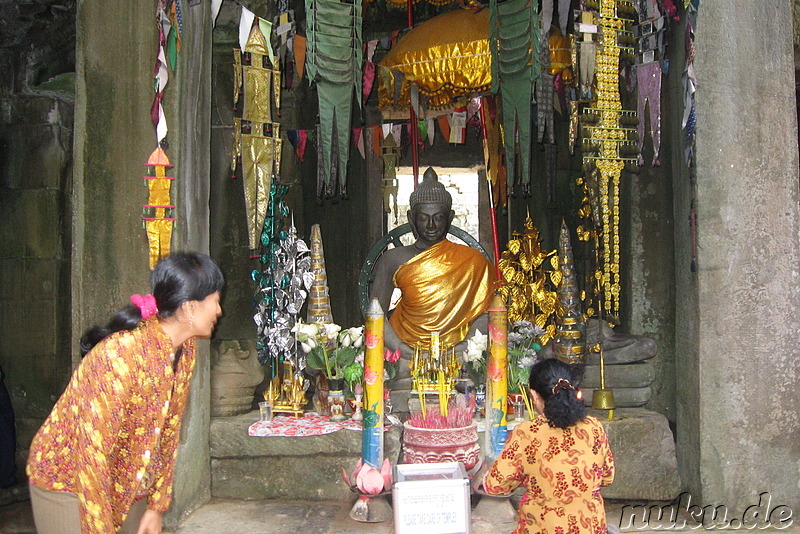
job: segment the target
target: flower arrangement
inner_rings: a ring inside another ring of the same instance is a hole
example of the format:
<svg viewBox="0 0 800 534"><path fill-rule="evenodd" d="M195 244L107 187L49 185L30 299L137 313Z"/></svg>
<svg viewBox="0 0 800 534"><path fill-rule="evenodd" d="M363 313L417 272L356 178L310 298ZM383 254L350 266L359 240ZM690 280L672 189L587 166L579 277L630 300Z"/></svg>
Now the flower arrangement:
<svg viewBox="0 0 800 534"><path fill-rule="evenodd" d="M542 348L539 342L540 337L544 334L546 330L528 321L522 320L514 323L508 334L508 392L519 393L526 391L532 366L537 362L538 353Z"/></svg>
<svg viewBox="0 0 800 534"><path fill-rule="evenodd" d="M354 383L360 380L359 372L363 377L363 327L354 327L343 330L339 325L332 323L306 323L298 322L292 330L303 351L307 356L307 367L320 370L328 380L348 380Z"/></svg>
<svg viewBox="0 0 800 534"><path fill-rule="evenodd" d="M363 495L377 495L391 490L392 486L392 470L391 465L388 459L384 459L382 466L378 469L359 459L357 463L356 468L352 475L352 481L346 470L342 467L342 475L345 482L353 492Z"/></svg>
<svg viewBox="0 0 800 534"><path fill-rule="evenodd" d="M508 392L517 393L524 391L525 386L528 382L531 368L536 363L541 346L539 341L546 330L528 321L523 320L514 322L508 333ZM477 330L474 335L467 340L467 350L464 354L464 363L471 378L477 384L486 382L486 358L488 347L488 336Z"/></svg>
<svg viewBox="0 0 800 534"><path fill-rule="evenodd" d="M463 356L465 366L470 377L475 384L481 384L486 382L486 352L488 349L488 335L484 334L479 330L476 330L475 334L467 340L467 349Z"/></svg>
<svg viewBox="0 0 800 534"><path fill-rule="evenodd" d="M306 364L310 368L320 370L328 380L342 380L346 382L351 393L355 393L357 386L375 383L379 378L376 373L365 367L365 338L363 326L349 328L344 330L338 325L331 323L306 323L298 322L292 330L303 351L307 356ZM399 350L391 351L387 349L384 354L384 380L392 380L397 374L401 354Z"/></svg>

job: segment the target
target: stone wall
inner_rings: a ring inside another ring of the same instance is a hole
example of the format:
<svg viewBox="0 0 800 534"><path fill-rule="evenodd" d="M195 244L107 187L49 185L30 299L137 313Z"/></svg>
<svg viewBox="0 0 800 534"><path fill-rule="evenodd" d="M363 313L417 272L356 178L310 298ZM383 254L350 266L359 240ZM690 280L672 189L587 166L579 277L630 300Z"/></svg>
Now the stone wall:
<svg viewBox="0 0 800 534"><path fill-rule="evenodd" d="M696 353L688 354L678 376L688 384L681 392L697 427L684 428L684 432L699 434L699 452L681 467L694 488L701 488L703 501L741 510L758 502L757 493L770 492L774 503L800 510L800 464L800 416L796 408L800 400L796 379L800 372L800 274L800 202L793 52L790 2L765 0L759 2L711 0L700 4L697 26L697 159L698 269L696 277Z"/></svg>
<svg viewBox="0 0 800 534"><path fill-rule="evenodd" d="M18 452L17 471L21 479L30 441L64 387L71 371L69 306L70 236L72 165L72 138L74 103L74 6L67 2L63 9L54 9L46 4L26 5L8 4L0 8L4 21L14 21L0 28L0 132L0 211L3 215L0 232L0 365L6 374L5 384L10 393L16 418Z"/></svg>
<svg viewBox="0 0 800 534"><path fill-rule="evenodd" d="M7 375L6 385L11 394L17 422L19 447L24 450L64 387L71 370L69 307L69 232L62 222L69 217L69 187L72 167L71 150L73 102L69 99L30 95L15 99L12 122L0 125L0 141L4 151L0 189L0 210L10 223L3 224L0 236L0 310L0 364Z"/></svg>

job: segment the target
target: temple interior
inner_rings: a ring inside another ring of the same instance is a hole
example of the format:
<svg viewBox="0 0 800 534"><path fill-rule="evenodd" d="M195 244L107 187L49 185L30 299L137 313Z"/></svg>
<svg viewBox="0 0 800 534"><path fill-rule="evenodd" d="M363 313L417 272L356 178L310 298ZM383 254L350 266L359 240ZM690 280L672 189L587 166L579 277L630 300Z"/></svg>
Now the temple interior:
<svg viewBox="0 0 800 534"><path fill-rule="evenodd" d="M306 364L297 342L284 354L256 325L275 315L262 283L287 235L310 246L311 273L324 278L324 311L303 300L290 317L312 323L316 312L345 329L364 326L375 262L388 250L414 242L408 229L401 245L397 228L408 222L409 198L430 166L452 197L459 242L483 253L493 268L501 257L518 261L508 242L563 259L566 234L583 329L583 388L589 408L597 390L614 390L614 405L596 406L618 461L617 481L603 492L609 501L676 503L686 494L699 504L744 511L766 491L774 503L800 511L800 387L800 189L797 74L800 64L800 0L744 2L713 0L541 0L532 9L554 10L546 58L538 84L503 100L490 79L512 75L492 70L490 6L470 1L355 1L364 22L353 31L357 64L344 83L325 70L337 62L324 54L338 48L310 30L308 1L202 0L112 3L96 0L29 0L0 4L0 207L0 369L11 400L17 480L22 485L29 444L80 362L76 340L137 292L145 292L153 258L172 250L202 250L218 262L226 278L222 317L211 340L203 341L181 436L174 500L164 526L178 532L204 532L195 510L225 502L234 510L248 500L303 501L347 509L356 497L340 475L361 456L361 434L347 429L326 435L290 438L252 435L252 424L286 353ZM426 94L417 73L388 68L407 36L436 49L444 38L481 41L474 72L457 64L454 81ZM594 56L591 20L580 18L609 4L638 10L626 16L643 21L654 5L659 17L622 31L611 79L602 79L608 57ZM180 4L180 41L161 45L154 13L160 5ZM408 415L417 383L407 376L386 383L399 421ZM403 424L388 429L381 444L393 464L404 458ZM248 85L254 57L273 58L271 86ZM173 176L171 197L149 197L145 175ZM607 125L599 103L616 93L616 127ZM486 19L478 29L441 18L453 13ZM383 532L386 526L344 524L329 532ZM531 118L514 136L513 98ZM311 376L302 409L313 412L318 381ZM254 48L254 27L272 43L268 54ZM11 498L0 496L0 519L12 522ZM553 310L551 352L563 325ZM244 26L244 11L263 22ZM598 129L621 137L594 137ZM160 149L170 161L153 159ZM496 134L481 129L492 121Z"/></svg>

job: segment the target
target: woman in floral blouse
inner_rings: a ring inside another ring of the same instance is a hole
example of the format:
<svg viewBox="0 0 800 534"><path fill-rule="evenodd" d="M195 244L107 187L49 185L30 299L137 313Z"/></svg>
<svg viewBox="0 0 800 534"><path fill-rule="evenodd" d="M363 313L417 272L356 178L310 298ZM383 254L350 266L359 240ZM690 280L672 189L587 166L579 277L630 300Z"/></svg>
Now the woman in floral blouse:
<svg viewBox="0 0 800 534"><path fill-rule="evenodd" d="M221 313L219 300L224 281L218 266L209 256L196 253L174 253L158 263L151 275L152 295L130 297L133 305L117 313L106 327L93 327L81 337L81 352L85 356L64 392L32 442L27 468L36 527L39 534L105 534L119 532L138 534L160 534L161 516L169 507L172 497L173 472L181 423L195 361L195 337L210 337Z"/></svg>
<svg viewBox="0 0 800 534"><path fill-rule="evenodd" d="M614 461L604 429L596 418L586 415L585 407L577 397L569 365L557 359L547 359L533 366L530 377L530 391L538 416L516 427L501 453L485 474L476 476L476 483L482 483L487 494L506 494L521 486L527 490L521 500L518 511L518 526L513 534L539 533L544 534L599 534L607 532L606 517L600 487L610 485L614 476Z"/></svg>

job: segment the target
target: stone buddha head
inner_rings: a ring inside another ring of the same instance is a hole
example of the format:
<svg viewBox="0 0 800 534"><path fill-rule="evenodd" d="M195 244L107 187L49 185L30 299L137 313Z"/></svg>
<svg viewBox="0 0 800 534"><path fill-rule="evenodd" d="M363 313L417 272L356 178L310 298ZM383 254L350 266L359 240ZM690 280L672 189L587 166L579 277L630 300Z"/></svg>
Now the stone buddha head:
<svg viewBox="0 0 800 534"><path fill-rule="evenodd" d="M410 194L410 210L406 213L416 241L415 245L419 248L425 249L445 239L455 214L452 209L452 196L439 181L435 171L430 166L424 173L422 183Z"/></svg>

